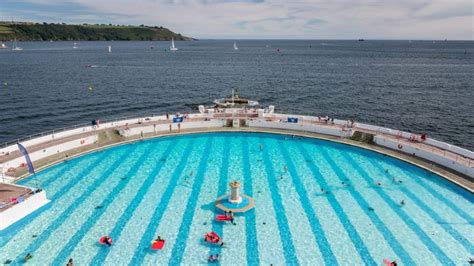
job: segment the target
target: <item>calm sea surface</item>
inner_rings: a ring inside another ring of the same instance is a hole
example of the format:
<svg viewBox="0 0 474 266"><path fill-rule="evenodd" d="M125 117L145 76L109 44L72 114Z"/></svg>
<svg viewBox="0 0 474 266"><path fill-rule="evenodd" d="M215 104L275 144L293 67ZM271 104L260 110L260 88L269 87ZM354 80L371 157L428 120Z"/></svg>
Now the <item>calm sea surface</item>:
<svg viewBox="0 0 474 266"><path fill-rule="evenodd" d="M238 42L239 51L232 50L233 41L214 41L176 42L179 52L166 51L170 44L166 42L78 42L78 49L73 49L73 42L24 42L19 44L25 51L0 50L0 142L11 141L17 138L47 130L89 122L94 119L104 120L129 116L140 116L179 111L194 111L199 104L210 104L212 100L229 94L232 87L238 87L243 95L258 100L264 105L274 104L279 112L334 116L343 119L353 118L358 121L415 132L427 132L429 136L474 150L474 42L440 41L331 41L321 40L303 41L251 40ZM112 45L113 53L107 54L107 45Z"/></svg>

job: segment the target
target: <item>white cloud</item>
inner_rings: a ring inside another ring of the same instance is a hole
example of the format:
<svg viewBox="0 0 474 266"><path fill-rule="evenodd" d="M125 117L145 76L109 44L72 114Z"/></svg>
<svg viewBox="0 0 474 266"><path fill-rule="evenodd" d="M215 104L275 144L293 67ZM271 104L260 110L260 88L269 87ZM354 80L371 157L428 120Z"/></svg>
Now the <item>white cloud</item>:
<svg viewBox="0 0 474 266"><path fill-rule="evenodd" d="M199 38L239 37L262 38L341 38L351 39L358 38L416 39L473 39L472 26L472 0L402 0L398 1L380 0L312 0L299 0L295 1L273 0L108 0L25 0L33 3L53 6L68 3L84 6L88 10L102 14L97 17L98 22L103 23L161 25L183 34ZM62 12L61 21L71 21L89 14L69 14Z"/></svg>

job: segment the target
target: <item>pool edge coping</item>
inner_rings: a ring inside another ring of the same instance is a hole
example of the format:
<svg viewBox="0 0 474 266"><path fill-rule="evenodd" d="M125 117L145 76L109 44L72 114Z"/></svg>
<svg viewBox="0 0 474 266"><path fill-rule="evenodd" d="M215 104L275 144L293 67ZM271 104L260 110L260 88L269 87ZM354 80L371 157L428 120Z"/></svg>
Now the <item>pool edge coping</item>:
<svg viewBox="0 0 474 266"><path fill-rule="evenodd" d="M414 158L407 154L399 154L398 151L390 149L377 145L354 141L344 138L317 133L283 129L253 127L237 128L224 128L202 128L182 130L179 132L168 132L153 134L147 134L142 137L131 137L127 139L102 146L92 148L92 149L72 154L66 158L62 158L47 164L40 166L36 169L39 172L70 159L73 159L91 153L118 146L151 139L174 136L203 133L224 132L239 132L262 133L266 133L282 135L291 135L317 139L334 142L341 144L360 148L388 156L416 166L441 177L474 195L474 183L472 188L452 177L453 176L466 181L471 182L452 170L440 167L436 163L432 162L432 168L422 164L424 162L418 157ZM16 178L13 184L17 184L20 181L30 176L28 172ZM445 173L439 170L445 171Z"/></svg>

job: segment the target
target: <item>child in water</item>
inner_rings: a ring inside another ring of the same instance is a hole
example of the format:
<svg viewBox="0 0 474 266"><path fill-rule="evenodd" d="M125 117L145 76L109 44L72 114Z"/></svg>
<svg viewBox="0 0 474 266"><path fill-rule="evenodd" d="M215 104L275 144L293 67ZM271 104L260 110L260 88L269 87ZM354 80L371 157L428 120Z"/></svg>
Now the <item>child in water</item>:
<svg viewBox="0 0 474 266"><path fill-rule="evenodd" d="M29 253L24 257L24 261L25 263L33 257L34 256L30 253Z"/></svg>
<svg viewBox="0 0 474 266"><path fill-rule="evenodd" d="M111 240L112 239L108 236L107 235L104 239L104 243L109 247L112 245Z"/></svg>
<svg viewBox="0 0 474 266"><path fill-rule="evenodd" d="M217 254L209 256L208 261L211 262L218 262L219 258L219 254Z"/></svg>

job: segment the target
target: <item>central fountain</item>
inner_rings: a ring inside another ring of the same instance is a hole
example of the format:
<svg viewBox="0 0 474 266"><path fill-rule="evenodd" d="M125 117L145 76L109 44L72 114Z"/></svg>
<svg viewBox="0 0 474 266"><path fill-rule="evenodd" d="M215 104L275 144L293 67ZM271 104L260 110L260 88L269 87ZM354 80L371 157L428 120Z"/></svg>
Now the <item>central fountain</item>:
<svg viewBox="0 0 474 266"><path fill-rule="evenodd" d="M236 181L231 181L229 185L231 189L231 194L227 195L220 196L216 201L216 208L217 208L225 212L231 211L234 213L244 213L251 209L255 206L253 198L240 192L240 183Z"/></svg>

